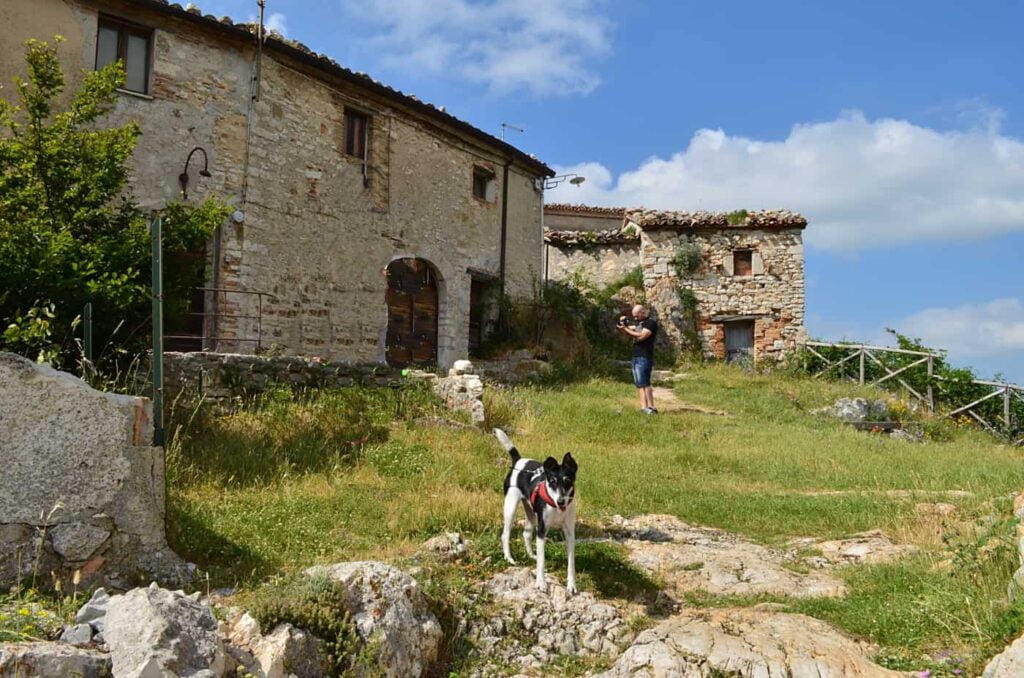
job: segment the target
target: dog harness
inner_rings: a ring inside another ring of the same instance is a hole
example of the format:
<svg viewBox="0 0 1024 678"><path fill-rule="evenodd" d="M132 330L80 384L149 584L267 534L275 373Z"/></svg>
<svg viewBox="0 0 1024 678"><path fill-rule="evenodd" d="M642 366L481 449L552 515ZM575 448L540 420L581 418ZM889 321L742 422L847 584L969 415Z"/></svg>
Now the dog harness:
<svg viewBox="0 0 1024 678"><path fill-rule="evenodd" d="M572 502L574 498L574 494L570 495L564 507L558 507L555 501L550 496L547 490L545 481L541 480L533 489L530 496L530 500L531 504L535 504L538 496L548 505L561 511L565 511Z"/></svg>

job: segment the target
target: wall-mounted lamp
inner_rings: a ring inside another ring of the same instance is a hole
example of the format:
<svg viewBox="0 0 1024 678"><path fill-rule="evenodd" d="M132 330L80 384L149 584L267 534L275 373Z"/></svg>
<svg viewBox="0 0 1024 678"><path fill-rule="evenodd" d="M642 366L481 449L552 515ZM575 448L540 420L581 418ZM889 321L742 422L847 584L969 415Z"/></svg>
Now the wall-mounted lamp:
<svg viewBox="0 0 1024 678"><path fill-rule="evenodd" d="M179 176L179 182L181 186L182 198L187 201L188 197L187 190L189 180L188 170L191 157L198 151L202 153L204 165L202 170L199 171L199 176L208 178L212 176L208 169L208 157L206 152L202 147L196 146L190 152L187 157L183 172Z"/></svg>
<svg viewBox="0 0 1024 678"><path fill-rule="evenodd" d="M569 183L577 187L586 181L586 177L576 174L565 174L543 179L543 189L551 189L568 180Z"/></svg>

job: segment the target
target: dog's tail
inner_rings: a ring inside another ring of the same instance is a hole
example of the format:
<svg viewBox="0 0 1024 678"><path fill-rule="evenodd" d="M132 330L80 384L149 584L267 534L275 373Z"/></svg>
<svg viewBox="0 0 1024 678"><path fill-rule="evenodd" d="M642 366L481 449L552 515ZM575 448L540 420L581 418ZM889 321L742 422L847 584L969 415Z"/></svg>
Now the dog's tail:
<svg viewBox="0 0 1024 678"><path fill-rule="evenodd" d="M493 431L499 442L503 445L510 455L513 463L517 462L521 457L520 453L504 431L496 427Z"/></svg>

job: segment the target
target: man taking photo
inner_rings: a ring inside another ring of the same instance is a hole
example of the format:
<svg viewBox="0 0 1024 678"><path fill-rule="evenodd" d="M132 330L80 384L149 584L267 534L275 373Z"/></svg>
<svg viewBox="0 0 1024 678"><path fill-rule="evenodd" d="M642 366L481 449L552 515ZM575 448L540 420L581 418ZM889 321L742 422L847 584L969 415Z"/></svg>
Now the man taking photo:
<svg viewBox="0 0 1024 678"><path fill-rule="evenodd" d="M634 382L639 392L641 404L641 412L651 415L657 414L657 410L654 406L653 391L650 380L653 367L654 346L658 330L658 325L656 321L648 316L648 311L643 305L636 305L631 309L632 325L626 315L619 318L617 329L633 337L632 358L632 369Z"/></svg>

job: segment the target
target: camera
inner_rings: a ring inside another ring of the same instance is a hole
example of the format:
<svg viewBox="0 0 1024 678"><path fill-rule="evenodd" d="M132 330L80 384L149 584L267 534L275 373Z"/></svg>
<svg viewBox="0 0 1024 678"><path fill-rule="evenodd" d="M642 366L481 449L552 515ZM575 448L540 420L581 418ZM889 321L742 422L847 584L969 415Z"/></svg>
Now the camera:
<svg viewBox="0 0 1024 678"><path fill-rule="evenodd" d="M623 327L627 325L630 319L627 315L621 315L618 320L617 325L619 327Z"/></svg>

